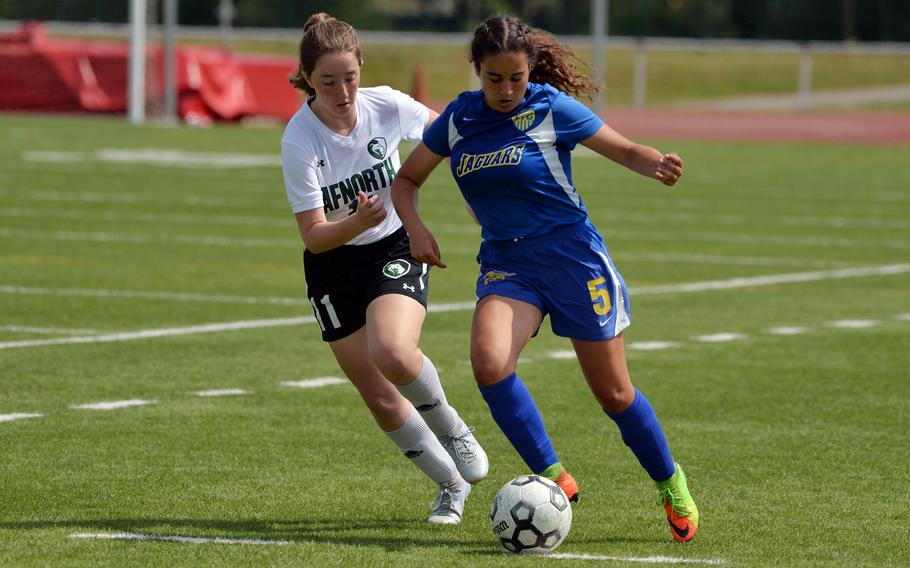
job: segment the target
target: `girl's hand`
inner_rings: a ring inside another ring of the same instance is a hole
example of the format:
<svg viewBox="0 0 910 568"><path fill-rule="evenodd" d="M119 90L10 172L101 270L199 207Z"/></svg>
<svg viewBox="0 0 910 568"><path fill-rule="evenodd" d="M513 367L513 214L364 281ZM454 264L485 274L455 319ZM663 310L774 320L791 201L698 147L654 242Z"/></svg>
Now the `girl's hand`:
<svg viewBox="0 0 910 568"><path fill-rule="evenodd" d="M364 231L365 230L380 224L385 218L388 213L377 195L368 198L362 190L358 194L358 204L355 214Z"/></svg>
<svg viewBox="0 0 910 568"><path fill-rule="evenodd" d="M660 159L655 177L664 184L668 186L673 186L682 175L683 165L682 159L675 153L669 153L663 155Z"/></svg>
<svg viewBox="0 0 910 568"><path fill-rule="evenodd" d="M409 234L411 256L417 260L440 268L447 268L446 264L442 262L438 244L435 238L429 230L421 223L421 226L413 232Z"/></svg>

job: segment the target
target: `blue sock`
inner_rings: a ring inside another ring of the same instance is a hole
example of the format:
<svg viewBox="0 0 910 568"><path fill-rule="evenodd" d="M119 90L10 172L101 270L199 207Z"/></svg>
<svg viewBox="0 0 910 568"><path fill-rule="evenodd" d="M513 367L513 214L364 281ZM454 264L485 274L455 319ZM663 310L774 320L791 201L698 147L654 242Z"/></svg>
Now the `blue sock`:
<svg viewBox="0 0 910 568"><path fill-rule="evenodd" d="M654 481L664 481L670 478L675 472L675 467L668 444L655 413L646 397L636 388L633 403L624 411L614 414L605 411L610 418L614 420L619 428L623 441L633 452L642 466Z"/></svg>
<svg viewBox="0 0 910 568"><path fill-rule="evenodd" d="M545 428L539 411L532 397L516 373L512 374L501 381L489 386L479 386L481 393L488 405L495 421L533 473L539 473L559 461Z"/></svg>

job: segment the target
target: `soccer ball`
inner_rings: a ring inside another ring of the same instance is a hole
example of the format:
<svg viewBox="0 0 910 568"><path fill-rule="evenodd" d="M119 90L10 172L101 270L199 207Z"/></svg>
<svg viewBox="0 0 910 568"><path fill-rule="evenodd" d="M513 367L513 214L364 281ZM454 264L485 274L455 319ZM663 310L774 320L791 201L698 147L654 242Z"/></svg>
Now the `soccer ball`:
<svg viewBox="0 0 910 568"><path fill-rule="evenodd" d="M491 526L494 536L509 552L517 554L529 553L536 554L551 552L557 548L567 535L571 526L572 510L566 495L559 486L549 479L535 475L517 477L505 484L494 498L490 515Z"/></svg>

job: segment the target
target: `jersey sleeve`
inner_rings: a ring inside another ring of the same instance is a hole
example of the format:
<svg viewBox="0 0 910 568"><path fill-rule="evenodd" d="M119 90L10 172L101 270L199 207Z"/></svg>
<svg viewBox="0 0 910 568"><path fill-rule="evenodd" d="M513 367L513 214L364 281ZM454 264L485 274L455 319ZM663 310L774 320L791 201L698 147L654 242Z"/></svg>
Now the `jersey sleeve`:
<svg viewBox="0 0 910 568"><path fill-rule="evenodd" d="M419 141L424 131L425 126L429 117L429 109L424 105L403 92L392 89L391 92L397 106L402 139L410 141Z"/></svg>
<svg viewBox="0 0 910 568"><path fill-rule="evenodd" d="M433 152L441 156L447 157L451 155L450 140L450 128L455 128L449 124L452 122L452 103L443 112L430 126L423 134L423 143Z"/></svg>
<svg viewBox="0 0 910 568"><path fill-rule="evenodd" d="M561 92L552 97L551 104L556 132L558 142L572 149L580 142L594 135L604 123L602 119L576 99Z"/></svg>
<svg viewBox="0 0 910 568"><path fill-rule="evenodd" d="M294 144L283 142L281 147L282 151L281 160L287 198L293 213L297 213L323 207L323 195L315 171L315 165L313 161L313 153L307 154L303 148Z"/></svg>

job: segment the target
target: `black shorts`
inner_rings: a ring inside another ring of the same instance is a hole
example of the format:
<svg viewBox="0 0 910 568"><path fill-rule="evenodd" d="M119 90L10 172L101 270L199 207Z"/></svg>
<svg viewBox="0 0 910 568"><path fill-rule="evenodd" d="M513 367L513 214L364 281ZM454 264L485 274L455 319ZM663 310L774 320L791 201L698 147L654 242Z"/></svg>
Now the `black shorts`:
<svg viewBox="0 0 910 568"><path fill-rule="evenodd" d="M308 297L321 330L323 341L330 342L346 337L366 324L366 310L370 302L381 295L393 293L412 297L426 307L428 299L429 266L414 259L410 256L409 239L405 229L401 228L394 233L378 241L364 245L346 245L318 254L304 250L304 263Z"/></svg>

